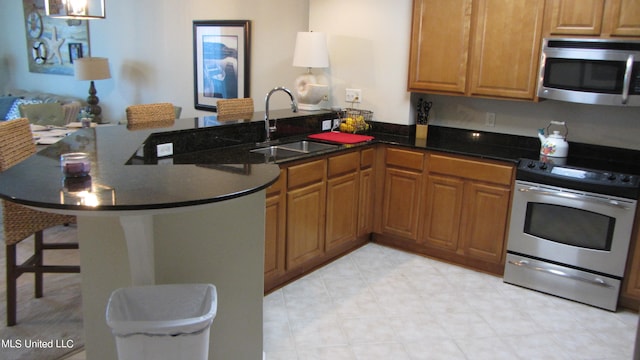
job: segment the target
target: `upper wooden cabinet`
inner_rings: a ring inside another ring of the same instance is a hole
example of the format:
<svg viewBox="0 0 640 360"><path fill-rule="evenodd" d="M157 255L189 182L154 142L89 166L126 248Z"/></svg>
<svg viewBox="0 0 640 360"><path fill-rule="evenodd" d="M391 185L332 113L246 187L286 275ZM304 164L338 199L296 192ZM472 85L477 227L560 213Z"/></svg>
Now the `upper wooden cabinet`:
<svg viewBox="0 0 640 360"><path fill-rule="evenodd" d="M499 98L534 99L544 8L544 0L414 0L409 69L408 89L412 91Z"/></svg>
<svg viewBox="0 0 640 360"><path fill-rule="evenodd" d="M640 3L636 0L547 0L547 6L545 12L544 36L576 36L605 37L640 37Z"/></svg>
<svg viewBox="0 0 640 360"><path fill-rule="evenodd" d="M428 90L464 94L466 87L466 78L470 36L471 13L472 5L471 0L414 0L410 51L409 78L409 90L423 91Z"/></svg>
<svg viewBox="0 0 640 360"><path fill-rule="evenodd" d="M552 35L592 35L599 36L602 29L602 19L604 11L604 0L548 0L545 17L545 34Z"/></svg>

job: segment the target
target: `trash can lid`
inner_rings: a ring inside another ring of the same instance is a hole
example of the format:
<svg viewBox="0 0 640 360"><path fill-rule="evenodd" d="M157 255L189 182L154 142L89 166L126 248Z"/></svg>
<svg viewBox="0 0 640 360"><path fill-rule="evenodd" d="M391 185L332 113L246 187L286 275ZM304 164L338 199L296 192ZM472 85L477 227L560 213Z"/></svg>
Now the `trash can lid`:
<svg viewBox="0 0 640 360"><path fill-rule="evenodd" d="M128 336L136 334L155 335L176 335L197 333L209 327L216 315L217 309L217 296L216 287L211 284L169 284L167 285L156 285L122 288L113 291L107 304L106 317L107 323L115 336Z"/></svg>

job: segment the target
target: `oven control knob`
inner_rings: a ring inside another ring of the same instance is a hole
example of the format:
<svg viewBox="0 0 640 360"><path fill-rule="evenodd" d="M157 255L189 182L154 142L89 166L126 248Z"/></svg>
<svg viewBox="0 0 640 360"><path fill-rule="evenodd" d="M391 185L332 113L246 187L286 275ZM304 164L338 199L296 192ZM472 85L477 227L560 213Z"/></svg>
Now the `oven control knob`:
<svg viewBox="0 0 640 360"><path fill-rule="evenodd" d="M616 180L616 175L612 173L610 175L609 173L608 179L612 181Z"/></svg>
<svg viewBox="0 0 640 360"><path fill-rule="evenodd" d="M528 168L535 168L536 164L534 161L530 161L527 165Z"/></svg>
<svg viewBox="0 0 640 360"><path fill-rule="evenodd" d="M631 181L631 180L630 176L626 175L621 179L621 181L627 183Z"/></svg>
<svg viewBox="0 0 640 360"><path fill-rule="evenodd" d="M542 170L546 170L548 166L547 165L547 164L543 162L542 164L541 162L540 169Z"/></svg>

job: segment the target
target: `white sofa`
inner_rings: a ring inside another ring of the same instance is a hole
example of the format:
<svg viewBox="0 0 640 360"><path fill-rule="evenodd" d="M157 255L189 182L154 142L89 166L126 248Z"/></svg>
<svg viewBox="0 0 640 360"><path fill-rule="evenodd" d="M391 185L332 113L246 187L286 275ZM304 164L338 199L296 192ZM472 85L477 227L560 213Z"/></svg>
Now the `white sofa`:
<svg viewBox="0 0 640 360"><path fill-rule="evenodd" d="M4 101L5 104L12 103L8 110L4 114L0 114L0 121L5 120L9 120L20 117L19 108L20 104L45 103L51 103L56 102L61 104L63 109L65 120L65 124L72 122L77 121L77 117L82 107L86 106L85 101L78 98L47 93L36 91L28 91L17 89L13 89L0 97L0 101Z"/></svg>

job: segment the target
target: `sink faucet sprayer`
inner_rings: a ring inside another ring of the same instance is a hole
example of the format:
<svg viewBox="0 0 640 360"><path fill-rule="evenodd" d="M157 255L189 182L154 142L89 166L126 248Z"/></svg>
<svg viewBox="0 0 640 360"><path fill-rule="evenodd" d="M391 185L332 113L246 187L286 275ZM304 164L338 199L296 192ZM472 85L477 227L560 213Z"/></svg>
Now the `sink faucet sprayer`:
<svg viewBox="0 0 640 360"><path fill-rule="evenodd" d="M283 91L287 93L291 99L291 110L296 113L298 109L296 101L293 95L290 90L284 87L276 87L269 91L270 92L266 95L265 102L265 127L266 137L265 142L271 141L270 133L275 132L277 129L276 123L278 122L276 118L272 127L270 124L269 119L269 100L272 94L278 91Z"/></svg>

